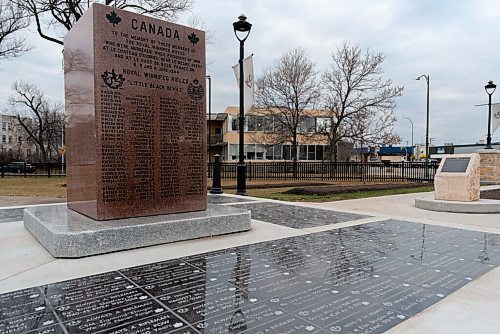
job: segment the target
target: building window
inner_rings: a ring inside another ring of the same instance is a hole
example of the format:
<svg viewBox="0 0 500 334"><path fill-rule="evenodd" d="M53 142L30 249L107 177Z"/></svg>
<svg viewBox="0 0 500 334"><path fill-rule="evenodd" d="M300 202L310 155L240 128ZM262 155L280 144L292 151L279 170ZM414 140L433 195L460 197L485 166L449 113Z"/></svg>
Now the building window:
<svg viewBox="0 0 500 334"><path fill-rule="evenodd" d="M255 147L255 159L260 160L264 160L265 148L261 146L256 144Z"/></svg>
<svg viewBox="0 0 500 334"><path fill-rule="evenodd" d="M222 134L222 128L218 127L220 128L215 128L214 131L215 129L215 134L220 135Z"/></svg>
<svg viewBox="0 0 500 334"><path fill-rule="evenodd" d="M264 127L264 117L262 116L256 116L255 119L255 131L263 131Z"/></svg>
<svg viewBox="0 0 500 334"><path fill-rule="evenodd" d="M322 145L316 145L316 160L324 160L324 146Z"/></svg>
<svg viewBox="0 0 500 334"><path fill-rule="evenodd" d="M235 116L231 116L231 131L238 131L238 118Z"/></svg>
<svg viewBox="0 0 500 334"><path fill-rule="evenodd" d="M298 133L307 133L314 132L315 130L315 119L312 117L306 116L301 116L299 119Z"/></svg>
<svg viewBox="0 0 500 334"><path fill-rule="evenodd" d="M229 144L229 151L228 149L229 156L229 160L237 160L238 158L238 145L236 144Z"/></svg>
<svg viewBox="0 0 500 334"><path fill-rule="evenodd" d="M307 160L307 145L300 145L298 146L299 150L299 160Z"/></svg>
<svg viewBox="0 0 500 334"><path fill-rule="evenodd" d="M282 145L275 145L274 148L274 159L277 160L281 160L282 158Z"/></svg>
<svg viewBox="0 0 500 334"><path fill-rule="evenodd" d="M266 160L280 160L282 155L281 154L281 145L274 145L272 146L271 146L266 149L265 156Z"/></svg>
<svg viewBox="0 0 500 334"><path fill-rule="evenodd" d="M2 135L2 143L6 143L6 135Z"/></svg>
<svg viewBox="0 0 500 334"><path fill-rule="evenodd" d="M315 153L315 145L308 145L308 155L307 159L310 160L316 160Z"/></svg>
<svg viewBox="0 0 500 334"><path fill-rule="evenodd" d="M316 132L324 133L325 132L330 132L332 122L331 118L321 117L317 117L316 120Z"/></svg>
<svg viewBox="0 0 500 334"><path fill-rule="evenodd" d="M264 116L263 119L263 131L270 132L274 131L274 121L273 116Z"/></svg>
<svg viewBox="0 0 500 334"><path fill-rule="evenodd" d="M283 145L283 159L286 160L291 160L291 146L289 145Z"/></svg>
<svg viewBox="0 0 500 334"><path fill-rule="evenodd" d="M12 143L12 136L8 136L8 143Z"/></svg>
<svg viewBox="0 0 500 334"><path fill-rule="evenodd" d="M6 122L2 122L2 130L6 130L7 128L7 123Z"/></svg>
<svg viewBox="0 0 500 334"><path fill-rule="evenodd" d="M256 131L255 124L256 126L256 117L254 116L246 116L247 126L247 131Z"/></svg>
<svg viewBox="0 0 500 334"><path fill-rule="evenodd" d="M255 159L255 145L253 144L245 144L244 146L246 159L252 160Z"/></svg>

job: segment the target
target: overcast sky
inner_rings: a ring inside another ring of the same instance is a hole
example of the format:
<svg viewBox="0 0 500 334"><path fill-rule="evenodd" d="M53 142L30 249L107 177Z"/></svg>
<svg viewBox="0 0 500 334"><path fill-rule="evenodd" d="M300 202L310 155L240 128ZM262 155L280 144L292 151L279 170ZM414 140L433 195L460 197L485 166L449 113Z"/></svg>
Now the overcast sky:
<svg viewBox="0 0 500 334"><path fill-rule="evenodd" d="M346 41L385 54L384 76L405 87L395 112L398 119L394 131L401 136L404 144L411 143L411 124L405 117L410 118L414 125L414 142L425 142L426 86L425 80L415 81L420 74L430 74L430 137L437 146L449 141L456 144L473 143L486 138L488 106L476 107L475 105L489 102L483 86L491 79L500 85L500 1L484 0L353 0L349 1L331 0L244 0L195 0L195 5L190 15L198 16L213 35L212 44L207 47L207 72L212 78L212 113L223 112L227 105L238 105L238 89L231 66L238 62L239 45L233 33L232 24L242 12L254 26L245 45L245 54L254 53L254 68L256 77L287 50L297 47L304 48L319 71L326 69L331 61L331 55L337 46ZM28 38L34 49L20 58L0 62L0 109L5 110L12 80L20 79L38 85L50 99L63 101L62 48L52 43L41 40L34 33ZM493 103L500 102L500 87L493 97ZM500 128L493 136L493 141L500 141Z"/></svg>

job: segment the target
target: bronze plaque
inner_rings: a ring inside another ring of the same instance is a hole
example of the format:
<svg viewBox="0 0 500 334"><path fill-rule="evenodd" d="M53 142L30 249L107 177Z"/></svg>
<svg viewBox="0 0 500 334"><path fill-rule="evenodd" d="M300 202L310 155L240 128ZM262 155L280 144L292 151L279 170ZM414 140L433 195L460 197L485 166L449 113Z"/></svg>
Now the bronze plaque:
<svg viewBox="0 0 500 334"><path fill-rule="evenodd" d="M446 157L442 167L441 172L463 173L465 173L469 164L470 160L470 157Z"/></svg>
<svg viewBox="0 0 500 334"><path fill-rule="evenodd" d="M66 37L64 50L66 111L68 116L67 135L67 166L68 207L97 220L176 213L203 210L207 208L205 149L206 145L205 94L205 36L203 31L183 26L103 5L93 4Z"/></svg>

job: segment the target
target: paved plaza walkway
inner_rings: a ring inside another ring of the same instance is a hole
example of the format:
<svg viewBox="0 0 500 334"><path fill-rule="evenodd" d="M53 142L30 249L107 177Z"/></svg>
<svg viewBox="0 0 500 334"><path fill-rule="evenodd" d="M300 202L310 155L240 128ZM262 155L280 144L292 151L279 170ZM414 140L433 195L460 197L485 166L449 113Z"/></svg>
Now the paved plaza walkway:
<svg viewBox="0 0 500 334"><path fill-rule="evenodd" d="M55 259L25 229L22 222L22 208L31 203L25 199L0 198L0 333L144 333L148 332L167 333L379 333L499 333L500 326L500 214L460 214L426 211L414 207L414 198L423 194L409 194L325 203L290 203L231 195L209 196L209 202L249 209L252 213L252 230L246 232L143 248L77 259Z"/></svg>

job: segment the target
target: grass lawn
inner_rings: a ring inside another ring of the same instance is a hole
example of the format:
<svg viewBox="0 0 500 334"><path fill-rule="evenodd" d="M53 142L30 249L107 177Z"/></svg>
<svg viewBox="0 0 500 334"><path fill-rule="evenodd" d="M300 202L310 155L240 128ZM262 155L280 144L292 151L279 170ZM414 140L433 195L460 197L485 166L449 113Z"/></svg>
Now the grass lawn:
<svg viewBox="0 0 500 334"><path fill-rule="evenodd" d="M337 194L321 195L307 195L285 194L284 192L292 188L280 188L258 189L248 189L247 191L250 196L287 201L320 202L335 201L351 199L355 199L391 195L424 192L434 191L434 187L431 185L417 188L397 189L371 190L367 191L349 192Z"/></svg>
<svg viewBox="0 0 500 334"><path fill-rule="evenodd" d="M248 188L247 193L251 196L288 201L322 202L390 195L430 191L434 190L432 185L423 187L404 189L391 189L349 192L338 194L320 195L305 195L285 194L283 193L300 183L301 186L314 183L310 181L282 181L254 180L246 183L251 186L258 188ZM66 198L66 177L53 177L49 178L45 177L10 177L0 178L0 196L38 196ZM223 180L222 187L225 193L234 195L235 191L236 180ZM360 182L338 182L330 181L324 183L339 185L356 185ZM211 186L211 180L208 180L208 185ZM264 188L269 186L273 188Z"/></svg>
<svg viewBox="0 0 500 334"><path fill-rule="evenodd" d="M0 178L0 196L40 196L51 197L66 198L66 177L53 177L49 178L45 177L14 177L10 177Z"/></svg>

